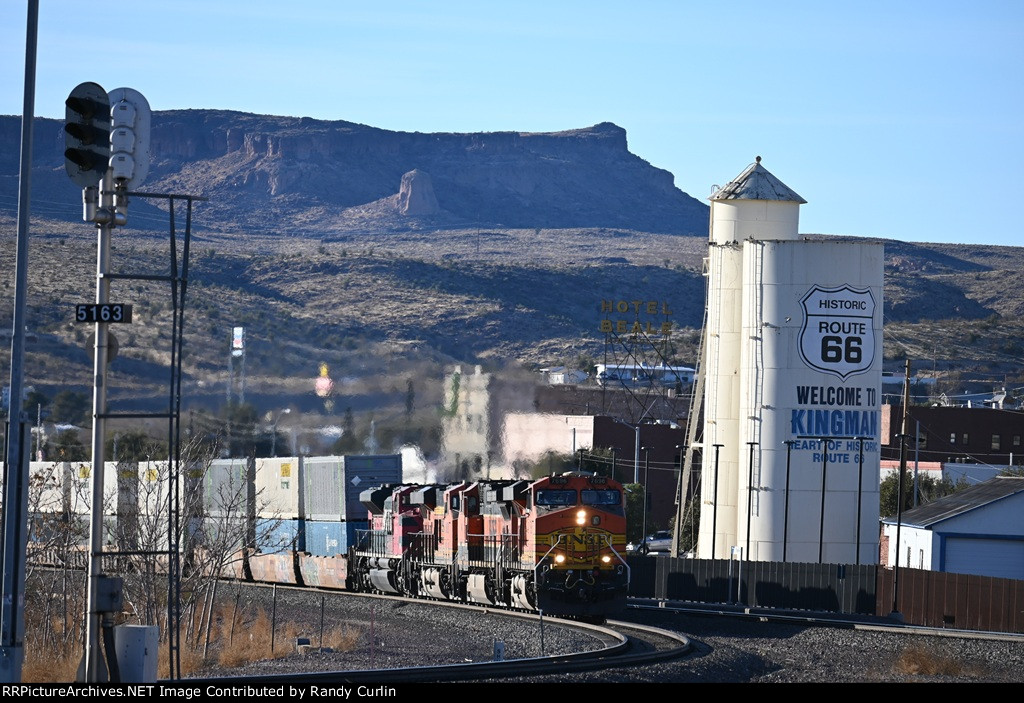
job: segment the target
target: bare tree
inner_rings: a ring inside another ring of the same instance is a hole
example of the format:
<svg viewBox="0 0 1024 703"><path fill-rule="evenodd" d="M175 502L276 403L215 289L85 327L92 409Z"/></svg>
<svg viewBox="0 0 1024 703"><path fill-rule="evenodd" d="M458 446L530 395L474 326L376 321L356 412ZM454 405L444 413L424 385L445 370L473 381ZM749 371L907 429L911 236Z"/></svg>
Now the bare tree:
<svg viewBox="0 0 1024 703"><path fill-rule="evenodd" d="M217 583L222 576L243 576L242 562L260 546L266 546L279 521L256 492L253 483L253 460L215 461L219 446L196 441L188 444L181 452L180 470L175 472L173 463L165 459L118 464L117 494L108 498L116 524L113 538L115 549L128 555L116 559L117 574L124 579L125 606L136 623L159 626L163 635L168 625L168 560L175 552L180 560L180 612L185 631L181 641L199 644L201 633L209 633ZM179 486L177 506L172 505L171 480L176 472Z"/></svg>
<svg viewBox="0 0 1024 703"><path fill-rule="evenodd" d="M215 460L219 445L194 441L181 450L180 471L166 458L119 462L109 470L103 505L104 546L112 554L104 559L104 574L123 578L126 621L159 626L162 640L167 636L169 593L180 594L180 612L183 629L179 642L199 645L211 629L217 581L224 575L244 576L243 563L253 554L288 550L295 546L272 536L281 533L279 517L255 489L256 458L228 461ZM32 465L29 494L30 532L26 597L26 638L40 657L58 653L73 663L83 635L81 625L85 602L91 496L91 466L84 462L52 462ZM179 588L169 589L168 564L173 553L181 559ZM171 482L177 476L179 503L174 509Z"/></svg>
<svg viewBox="0 0 1024 703"><path fill-rule="evenodd" d="M88 521L81 516L87 512L89 467L76 462L33 462L30 471L29 494L29 526L30 540L26 563L26 637L37 649L52 652L63 652L76 645L81 636L80 623L84 607L83 568L86 559L83 547L88 541Z"/></svg>

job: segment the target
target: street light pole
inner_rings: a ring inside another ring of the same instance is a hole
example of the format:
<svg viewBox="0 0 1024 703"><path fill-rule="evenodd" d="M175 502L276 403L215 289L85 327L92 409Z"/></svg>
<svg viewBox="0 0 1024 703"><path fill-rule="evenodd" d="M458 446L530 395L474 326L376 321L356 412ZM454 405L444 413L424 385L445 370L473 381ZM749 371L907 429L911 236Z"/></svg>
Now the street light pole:
<svg viewBox="0 0 1024 703"><path fill-rule="evenodd" d="M826 437L821 437L822 447L822 453L823 457L820 508L819 535L819 542L818 563L823 563L823 539L824 519L826 486L826 476L828 460L829 439Z"/></svg>
<svg viewBox="0 0 1024 703"><path fill-rule="evenodd" d="M5 683L21 683L24 659L24 628L25 560L28 538L28 507L29 457L26 451L24 427L27 419L22 411L28 287L28 257L36 63L38 28L38 0L29 0L27 9L26 38L17 231L15 254L15 273L13 323L11 344L9 413L6 425L3 492L3 546L0 567L0 681Z"/></svg>
<svg viewBox="0 0 1024 703"><path fill-rule="evenodd" d="M635 427L634 456L634 476L633 483L639 483L639 463L640 441L640 424L638 423Z"/></svg>
<svg viewBox="0 0 1024 703"><path fill-rule="evenodd" d="M649 470L649 455L650 447L644 447L645 457L645 469L643 489L643 538L646 539L647 533L648 492Z"/></svg>
<svg viewBox="0 0 1024 703"><path fill-rule="evenodd" d="M856 535L855 539L856 549L856 564L859 565L860 553L861 520L862 514L862 494L863 490L864 442L867 437L857 437L859 444L859 464L858 477Z"/></svg>
<svg viewBox="0 0 1024 703"><path fill-rule="evenodd" d="M900 463L898 475L897 500L897 526L894 553L893 588L892 611L890 616L899 617L899 575L901 543L900 545L903 505L904 500L903 491L903 483L907 451L906 446L907 434L902 433L897 436L900 441Z"/></svg>
<svg viewBox="0 0 1024 703"><path fill-rule="evenodd" d="M752 441L747 443L749 447L748 488L748 497L746 535L745 560L749 560L750 550L750 540L752 513L753 477L754 451L754 447L760 443Z"/></svg>
<svg viewBox="0 0 1024 703"><path fill-rule="evenodd" d="M786 476L785 487L784 514L783 549L782 561L785 563L787 559L788 529L788 513L790 493L790 480L791 454L792 448L797 440L787 440L783 442L787 448Z"/></svg>
<svg viewBox="0 0 1024 703"><path fill-rule="evenodd" d="M717 525L717 507L719 455L720 449L725 444L714 444L715 454L714 482L713 493L713 514L712 537L712 543L711 558L715 559L715 549Z"/></svg>
<svg viewBox="0 0 1024 703"><path fill-rule="evenodd" d="M635 434L634 441L634 471L633 482L634 484L639 483L639 463L640 441L640 429L641 425L639 422L635 425L626 422L617 418L613 418L613 421L633 429Z"/></svg>
<svg viewBox="0 0 1024 703"><path fill-rule="evenodd" d="M679 552L684 551L680 539L682 532L682 527L681 522L686 513L685 507L679 510L677 505L676 518L676 523L673 536L673 546L672 555L678 558ZM681 482L682 463L684 454L687 448L687 445L675 445L675 454L673 458L673 467L676 471L676 480ZM688 487L685 487L681 492L680 500L687 501ZM690 511L691 529L691 549L694 547L692 538L694 533L692 524L693 516L693 510ZM675 460L678 456L678 462Z"/></svg>

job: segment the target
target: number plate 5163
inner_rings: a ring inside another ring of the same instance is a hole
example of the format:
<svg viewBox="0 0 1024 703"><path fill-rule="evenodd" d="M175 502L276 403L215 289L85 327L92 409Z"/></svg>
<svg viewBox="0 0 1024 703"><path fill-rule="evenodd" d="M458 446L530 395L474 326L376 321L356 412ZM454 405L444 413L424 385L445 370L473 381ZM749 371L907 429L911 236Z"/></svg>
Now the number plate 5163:
<svg viewBox="0 0 1024 703"><path fill-rule="evenodd" d="M94 323L98 322L117 323L130 323L132 319L132 306L127 304L111 304L80 304L76 305L75 321L82 323Z"/></svg>

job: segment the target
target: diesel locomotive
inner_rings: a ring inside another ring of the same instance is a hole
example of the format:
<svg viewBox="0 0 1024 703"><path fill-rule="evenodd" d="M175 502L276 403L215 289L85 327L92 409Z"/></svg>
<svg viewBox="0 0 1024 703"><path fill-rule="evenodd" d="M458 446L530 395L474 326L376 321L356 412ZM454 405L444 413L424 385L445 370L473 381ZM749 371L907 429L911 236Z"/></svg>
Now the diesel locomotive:
<svg viewBox="0 0 1024 703"><path fill-rule="evenodd" d="M531 481L485 481L423 486L415 485L383 486L362 492L361 499L369 514L369 529L359 533L347 556L346 587L356 590L400 594L540 611L547 614L599 619L625 608L630 572L625 560L625 519L622 486L611 479L583 472L572 472Z"/></svg>
<svg viewBox="0 0 1024 703"><path fill-rule="evenodd" d="M626 558L625 502L622 485L609 478L578 470L533 480L483 480L427 485L402 484L399 456L369 456L215 460L200 477L186 476L185 538L190 555L222 541L232 556L218 567L223 575L245 580L411 596L543 612L547 614L599 620L625 609L630 573ZM103 518L110 551L137 550L138 525L157 492L158 472L148 463L107 472L113 496ZM63 514L65 521L88 519L88 502L71 500L87 487L89 471L63 464L49 465L53 486L44 505Z"/></svg>

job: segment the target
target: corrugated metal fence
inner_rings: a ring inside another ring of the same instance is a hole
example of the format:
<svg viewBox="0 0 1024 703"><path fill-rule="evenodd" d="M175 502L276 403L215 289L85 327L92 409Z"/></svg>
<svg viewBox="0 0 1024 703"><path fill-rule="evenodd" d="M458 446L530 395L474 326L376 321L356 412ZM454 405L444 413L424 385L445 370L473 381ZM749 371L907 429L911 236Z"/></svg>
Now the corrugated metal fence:
<svg viewBox="0 0 1024 703"><path fill-rule="evenodd" d="M662 557L630 557L631 571L630 596L705 603L736 604L759 608L774 608L873 616L888 616L893 608L893 571L873 565L814 564L685 559ZM907 624L1007 632L1024 632L1024 581L934 572L912 569L900 569L899 610Z"/></svg>

